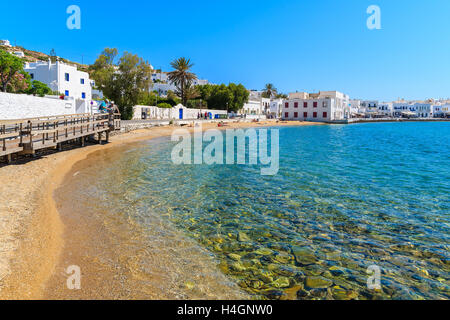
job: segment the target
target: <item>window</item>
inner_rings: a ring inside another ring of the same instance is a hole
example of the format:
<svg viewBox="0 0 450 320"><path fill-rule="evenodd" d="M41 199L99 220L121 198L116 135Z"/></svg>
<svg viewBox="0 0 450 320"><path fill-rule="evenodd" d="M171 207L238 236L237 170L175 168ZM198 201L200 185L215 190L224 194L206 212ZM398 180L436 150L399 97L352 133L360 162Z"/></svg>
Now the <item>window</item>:
<svg viewBox="0 0 450 320"><path fill-rule="evenodd" d="M294 112L294 118L298 118L298 112Z"/></svg>
<svg viewBox="0 0 450 320"><path fill-rule="evenodd" d="M65 96L69 96L69 90L65 90Z"/></svg>
<svg viewBox="0 0 450 320"><path fill-rule="evenodd" d="M289 116L289 112L285 112L285 118L288 118Z"/></svg>
<svg viewBox="0 0 450 320"><path fill-rule="evenodd" d="M328 106L327 101L323 101L323 107L326 108Z"/></svg>
<svg viewBox="0 0 450 320"><path fill-rule="evenodd" d="M308 106L308 102L304 102L304 108L307 108Z"/></svg>
<svg viewBox="0 0 450 320"><path fill-rule="evenodd" d="M323 118L327 118L327 112L323 112Z"/></svg>
<svg viewBox="0 0 450 320"><path fill-rule="evenodd" d="M34 74L32 72L30 75L31 79L34 79Z"/></svg>
<svg viewBox="0 0 450 320"><path fill-rule="evenodd" d="M69 81L70 79L69 73L65 73L65 81Z"/></svg>
<svg viewBox="0 0 450 320"><path fill-rule="evenodd" d="M308 112L304 112L303 115L304 118L307 118L308 116Z"/></svg>
<svg viewBox="0 0 450 320"><path fill-rule="evenodd" d="M313 112L313 118L317 118L317 112Z"/></svg>
<svg viewBox="0 0 450 320"><path fill-rule="evenodd" d="M86 93L84 92L82 92L82 99L86 99Z"/></svg>
<svg viewBox="0 0 450 320"><path fill-rule="evenodd" d="M80 79L80 84L84 85L85 84L85 80L83 79L84 78Z"/></svg>
<svg viewBox="0 0 450 320"><path fill-rule="evenodd" d="M285 104L285 108L289 108L289 103L287 101Z"/></svg>
<svg viewBox="0 0 450 320"><path fill-rule="evenodd" d="M318 104L317 102L313 102L313 107L316 108L317 108Z"/></svg>
<svg viewBox="0 0 450 320"><path fill-rule="evenodd" d="M298 102L295 102L294 104L294 108L298 108Z"/></svg>

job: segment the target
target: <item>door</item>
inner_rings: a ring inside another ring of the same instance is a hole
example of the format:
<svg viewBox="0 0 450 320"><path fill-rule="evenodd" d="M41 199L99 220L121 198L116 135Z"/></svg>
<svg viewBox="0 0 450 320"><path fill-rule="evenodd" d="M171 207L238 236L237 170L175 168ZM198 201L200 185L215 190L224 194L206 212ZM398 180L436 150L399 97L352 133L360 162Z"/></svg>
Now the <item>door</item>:
<svg viewBox="0 0 450 320"><path fill-rule="evenodd" d="M182 120L183 120L183 109L179 109L179 119Z"/></svg>

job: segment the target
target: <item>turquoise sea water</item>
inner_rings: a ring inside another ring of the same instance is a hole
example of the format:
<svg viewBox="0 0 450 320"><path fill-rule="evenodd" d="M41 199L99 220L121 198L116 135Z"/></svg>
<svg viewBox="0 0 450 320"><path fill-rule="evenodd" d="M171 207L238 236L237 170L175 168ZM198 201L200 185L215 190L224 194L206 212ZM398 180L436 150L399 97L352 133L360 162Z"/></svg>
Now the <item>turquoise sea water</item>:
<svg viewBox="0 0 450 320"><path fill-rule="evenodd" d="M211 254L219 269L244 290L257 298L280 299L450 299L450 123L423 123L390 123L294 127L280 127L280 170L276 176L261 176L259 166L237 165L173 165L169 159L174 143L166 139L137 144L100 165L107 175L92 182L92 191L97 184L96 197L103 199L113 213L124 212L135 221L145 229L154 223L156 217L173 226ZM381 269L381 291L367 289L367 268L373 264Z"/></svg>

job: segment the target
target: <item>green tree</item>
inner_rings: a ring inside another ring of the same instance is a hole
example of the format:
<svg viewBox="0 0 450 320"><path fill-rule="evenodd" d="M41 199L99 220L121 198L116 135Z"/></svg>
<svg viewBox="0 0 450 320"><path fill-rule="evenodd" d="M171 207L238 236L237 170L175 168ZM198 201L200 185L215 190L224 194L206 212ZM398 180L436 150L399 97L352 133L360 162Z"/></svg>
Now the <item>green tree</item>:
<svg viewBox="0 0 450 320"><path fill-rule="evenodd" d="M174 70L168 73L168 77L171 82L174 83L177 88L177 95L181 98L183 105L186 105L188 98L186 94L186 89L192 81L197 79L196 75L190 71L193 66L189 59L182 57L171 62L171 65Z"/></svg>
<svg viewBox="0 0 450 320"><path fill-rule="evenodd" d="M269 83L268 85L267 83L263 92L263 97L266 98L271 98L277 95L277 90L273 84Z"/></svg>
<svg viewBox="0 0 450 320"><path fill-rule="evenodd" d="M53 93L51 89L45 84L39 81L35 80L31 82L31 86L26 93L40 96L48 95Z"/></svg>
<svg viewBox="0 0 450 320"><path fill-rule="evenodd" d="M198 91L199 89L201 99L207 102L208 109L226 110L236 112L241 109L248 100L249 94L248 90L241 84L237 85L231 82L227 87L225 84L217 85L212 85L210 84L206 85L198 86Z"/></svg>
<svg viewBox="0 0 450 320"><path fill-rule="evenodd" d="M2 92L7 92L8 85L12 83L19 74L25 75L23 68L23 60L3 50L0 50L0 83L1 87L0 88Z"/></svg>
<svg viewBox="0 0 450 320"><path fill-rule="evenodd" d="M138 105L151 106L155 106L158 100L156 94L153 92L145 92L143 91L139 93L139 95L137 103Z"/></svg>
<svg viewBox="0 0 450 320"><path fill-rule="evenodd" d="M197 87L197 86L192 85L191 81L186 84L185 91L185 93L186 101L195 99L199 97L200 97L200 93Z"/></svg>
<svg viewBox="0 0 450 320"><path fill-rule="evenodd" d="M169 90L167 94L167 96L166 101L170 104L174 106L179 104L181 101L177 96L172 90Z"/></svg>
<svg viewBox="0 0 450 320"><path fill-rule="evenodd" d="M151 76L151 68L150 64L137 56L130 53L125 52L120 59L116 62L117 53L117 49L106 48L97 59L90 69L91 76L95 81L96 87L103 92L108 99L112 100L118 105L124 119L131 119L133 112L133 106L137 105L140 97L142 97L142 92L150 92Z"/></svg>
<svg viewBox="0 0 450 320"><path fill-rule="evenodd" d="M228 107L228 111L236 112L241 109L243 108L244 104L248 102L249 97L249 93L247 89L241 84L237 85L233 83L231 83L227 86L233 95L233 98L231 102Z"/></svg>

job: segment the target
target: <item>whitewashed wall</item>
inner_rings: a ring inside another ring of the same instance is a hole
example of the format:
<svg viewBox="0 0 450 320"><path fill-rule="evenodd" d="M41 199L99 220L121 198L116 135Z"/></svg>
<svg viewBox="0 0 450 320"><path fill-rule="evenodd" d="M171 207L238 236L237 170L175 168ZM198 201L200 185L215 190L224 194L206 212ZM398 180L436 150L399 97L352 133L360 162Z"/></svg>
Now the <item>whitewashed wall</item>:
<svg viewBox="0 0 450 320"><path fill-rule="evenodd" d="M75 100L61 100L56 97L55 98L45 97L37 97L30 95L16 94L4 93L0 92L0 120L8 120L30 118L50 116L74 114L76 113Z"/></svg>
<svg viewBox="0 0 450 320"><path fill-rule="evenodd" d="M152 106L144 106L138 105L133 108L134 112L133 116L133 120L142 120L142 112L144 109L147 113L147 119L158 120L178 120L180 116L180 112L179 109L183 108L183 119L186 120L197 119L199 113L203 113L207 112L212 114L214 120L215 114L227 114L227 110L219 110L197 109L190 109L185 107L181 105L178 105L172 108L160 108Z"/></svg>

